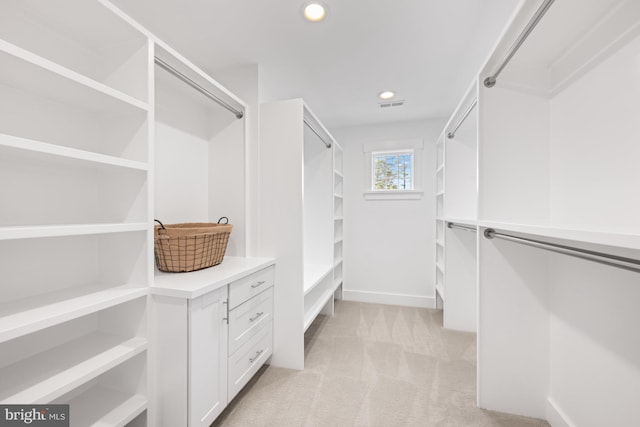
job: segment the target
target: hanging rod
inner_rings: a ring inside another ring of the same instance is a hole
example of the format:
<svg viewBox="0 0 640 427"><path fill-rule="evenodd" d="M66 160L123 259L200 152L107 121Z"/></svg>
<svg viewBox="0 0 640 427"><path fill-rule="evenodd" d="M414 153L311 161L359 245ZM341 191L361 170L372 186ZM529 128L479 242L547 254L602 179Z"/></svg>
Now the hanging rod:
<svg viewBox="0 0 640 427"><path fill-rule="evenodd" d="M474 227L469 226L461 224L457 224L453 222L447 222L447 227L450 229L457 228L465 231L476 232L477 232L477 229Z"/></svg>
<svg viewBox="0 0 640 427"><path fill-rule="evenodd" d="M489 228L484 231L484 236L488 239L497 238L534 247L546 250L608 265L634 271L640 271L640 260L629 258L588 250L531 239L519 237L497 232L493 229Z"/></svg>
<svg viewBox="0 0 640 427"><path fill-rule="evenodd" d="M232 106L219 97L209 91L187 76L182 73L160 58L156 56L154 59L156 64L181 80L199 92L234 114L239 119L244 118L244 112L237 109Z"/></svg>
<svg viewBox="0 0 640 427"><path fill-rule="evenodd" d="M315 127L305 118L303 120L305 125L316 135L317 135L319 139L323 142L327 149L331 148L332 147L332 143L327 141Z"/></svg>
<svg viewBox="0 0 640 427"><path fill-rule="evenodd" d="M501 65L495 70L493 74L484 79L484 87L491 88L496 84L496 80L500 74L539 22L553 3L555 0L544 0L532 18L511 47L502 61Z"/></svg>
<svg viewBox="0 0 640 427"><path fill-rule="evenodd" d="M464 113L462 117L460 119L456 124L452 130L447 133L447 138L450 139L454 138L457 131L466 119L477 104L477 98L475 98L471 104Z"/></svg>

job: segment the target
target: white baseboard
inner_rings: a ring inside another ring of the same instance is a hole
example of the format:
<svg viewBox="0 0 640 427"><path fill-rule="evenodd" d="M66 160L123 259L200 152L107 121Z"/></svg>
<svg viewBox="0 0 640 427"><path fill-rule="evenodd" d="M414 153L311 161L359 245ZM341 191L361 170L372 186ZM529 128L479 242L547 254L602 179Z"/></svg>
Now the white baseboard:
<svg viewBox="0 0 640 427"><path fill-rule="evenodd" d="M575 427L575 425L569 420L568 416L564 413L553 399L550 396L547 400L546 411L546 416L547 420L552 427Z"/></svg>
<svg viewBox="0 0 640 427"><path fill-rule="evenodd" d="M394 305L425 308L436 308L435 301L435 297L420 296L412 295L385 293L381 292L359 291L343 289L342 295L342 299L349 301Z"/></svg>

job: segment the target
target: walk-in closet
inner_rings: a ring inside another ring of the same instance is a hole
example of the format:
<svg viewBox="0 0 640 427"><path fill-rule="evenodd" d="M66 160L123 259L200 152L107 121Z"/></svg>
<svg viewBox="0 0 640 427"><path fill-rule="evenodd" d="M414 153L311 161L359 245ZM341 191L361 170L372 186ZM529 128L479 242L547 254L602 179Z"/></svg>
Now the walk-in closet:
<svg viewBox="0 0 640 427"><path fill-rule="evenodd" d="M75 427L218 427L375 426L590 427L640 425L640 275L640 104L640 2L632 0L477 0L398 2L324 0L251 2L183 0L3 0L0 4L0 425Z"/></svg>

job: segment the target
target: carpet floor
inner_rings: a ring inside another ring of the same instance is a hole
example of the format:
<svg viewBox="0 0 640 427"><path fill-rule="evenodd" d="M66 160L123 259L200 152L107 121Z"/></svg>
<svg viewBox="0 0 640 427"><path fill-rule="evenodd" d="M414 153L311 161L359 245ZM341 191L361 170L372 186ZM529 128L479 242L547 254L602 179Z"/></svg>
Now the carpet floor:
<svg viewBox="0 0 640 427"><path fill-rule="evenodd" d="M337 301L334 317L319 316L305 335L305 369L300 371L264 366L230 404L212 426L239 427L261 426L268 427L327 427L370 426L374 427L435 426L519 427L550 426L544 421L483 410L476 408L476 334L442 329L442 311L343 301Z"/></svg>

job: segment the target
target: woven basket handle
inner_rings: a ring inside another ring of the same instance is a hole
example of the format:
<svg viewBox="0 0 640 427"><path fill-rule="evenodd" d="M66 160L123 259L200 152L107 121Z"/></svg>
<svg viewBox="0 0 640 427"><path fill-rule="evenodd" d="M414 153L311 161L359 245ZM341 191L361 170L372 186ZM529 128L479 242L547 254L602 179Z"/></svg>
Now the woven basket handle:
<svg viewBox="0 0 640 427"><path fill-rule="evenodd" d="M153 220L158 223L158 225L159 223L161 227L163 230L167 230L166 229L162 222L156 219Z"/></svg>
<svg viewBox="0 0 640 427"><path fill-rule="evenodd" d="M228 217L224 216L222 217L218 220L218 224L221 224L221 222L223 219L227 221L222 224L228 224L229 222L229 221Z"/></svg>

